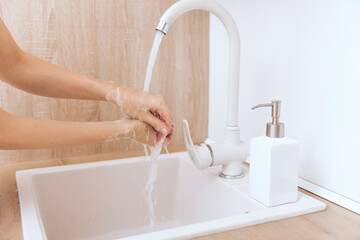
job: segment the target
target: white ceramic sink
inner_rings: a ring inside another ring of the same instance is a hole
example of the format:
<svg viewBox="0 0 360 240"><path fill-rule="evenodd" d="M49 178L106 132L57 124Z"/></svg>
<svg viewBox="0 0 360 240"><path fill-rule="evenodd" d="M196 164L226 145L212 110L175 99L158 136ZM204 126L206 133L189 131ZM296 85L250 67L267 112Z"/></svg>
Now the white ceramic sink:
<svg viewBox="0 0 360 240"><path fill-rule="evenodd" d="M149 174L150 161L143 157L127 159L27 170L17 172L16 176L20 202L22 227L25 240L43 239L56 240L105 239L184 239L285 218L295 216L325 209L325 204L306 195L301 193L297 202L270 208L264 206L249 197L247 193L248 183L246 172L244 179L234 180L228 180L218 177L219 168L214 168L203 171L197 169L188 158L187 153L176 153L169 155L162 155L158 161L158 174L152 195L155 206L156 225L151 229L145 188Z"/></svg>

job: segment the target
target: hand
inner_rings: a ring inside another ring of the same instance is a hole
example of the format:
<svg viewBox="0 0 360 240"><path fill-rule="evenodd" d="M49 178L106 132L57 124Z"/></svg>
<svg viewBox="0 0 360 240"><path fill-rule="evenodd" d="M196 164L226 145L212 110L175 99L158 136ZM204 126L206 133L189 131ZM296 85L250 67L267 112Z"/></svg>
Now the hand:
<svg viewBox="0 0 360 240"><path fill-rule="evenodd" d="M174 131L173 117L168 109L165 104L162 97L159 95L141 91L136 89L122 87L118 87L108 95L108 99L119 106L123 113L132 118L137 119L150 125L154 128L157 133L157 140L158 142L165 134L166 138L164 145L167 145L170 141L173 135Z"/></svg>
<svg viewBox="0 0 360 240"><path fill-rule="evenodd" d="M157 135L154 129L149 125L145 123L138 120L132 120L129 119L125 120L121 120L121 123L125 125L126 132L126 136L131 138L136 141L147 145L150 146L154 146L157 142Z"/></svg>

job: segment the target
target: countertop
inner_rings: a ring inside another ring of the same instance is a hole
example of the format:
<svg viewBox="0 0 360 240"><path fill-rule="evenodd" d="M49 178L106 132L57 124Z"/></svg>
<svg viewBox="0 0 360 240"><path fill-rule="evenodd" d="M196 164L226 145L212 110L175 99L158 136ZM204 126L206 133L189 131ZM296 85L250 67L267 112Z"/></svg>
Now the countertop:
<svg viewBox="0 0 360 240"><path fill-rule="evenodd" d="M344 240L360 240L360 215L352 212L301 189L301 191L314 197L326 203L327 209L323 211L296 217L243 228L196 238L198 240L217 240L224 239L233 240L237 239L246 240L279 240L283 239L300 240L308 239L325 240L339 239ZM75 163L79 163L104 159L114 159L119 156L114 155L101 156L83 157L75 159L69 159L34 162L8 164L0 165L0 240L15 240L22 239L22 233L19 208L16 187L15 172L19 170L25 169L64 165Z"/></svg>

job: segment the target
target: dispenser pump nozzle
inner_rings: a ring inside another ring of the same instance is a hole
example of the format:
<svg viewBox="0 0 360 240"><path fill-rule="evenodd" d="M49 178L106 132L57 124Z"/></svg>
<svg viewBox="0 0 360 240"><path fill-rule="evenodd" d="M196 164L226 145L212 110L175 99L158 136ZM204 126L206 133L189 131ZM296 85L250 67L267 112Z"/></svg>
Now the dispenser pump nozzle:
<svg viewBox="0 0 360 240"><path fill-rule="evenodd" d="M280 138L284 137L284 124L279 122L280 113L281 101L277 100L273 100L271 103L265 104L260 104L253 107L252 106L252 110L262 107L271 107L272 109L272 122L267 123L266 134L266 136L274 138Z"/></svg>

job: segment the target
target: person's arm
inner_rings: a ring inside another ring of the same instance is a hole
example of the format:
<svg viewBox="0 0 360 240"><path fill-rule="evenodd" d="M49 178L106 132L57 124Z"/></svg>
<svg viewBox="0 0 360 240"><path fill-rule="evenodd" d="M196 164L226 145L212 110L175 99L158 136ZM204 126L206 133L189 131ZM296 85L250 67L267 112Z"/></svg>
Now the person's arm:
<svg viewBox="0 0 360 240"><path fill-rule="evenodd" d="M1 135L0 142L0 149L10 150L19 149L31 149L52 148L77 145L91 143L95 142L112 141L118 140L122 138L131 138L136 141L152 146L156 144L156 133L150 125L136 120L121 120L109 122L71 122L48 120L14 116L0 109L0 131Z"/></svg>
<svg viewBox="0 0 360 240"><path fill-rule="evenodd" d="M94 100L108 101L118 105L123 112L132 118L138 119L151 125L157 132L165 134L170 141L173 133L173 120L170 112L165 105L163 100L160 96L142 91L124 87L117 84L74 73L42 60L24 52L19 48L13 39L2 20L0 18L0 79L20 89L30 93L42 96L60 98Z"/></svg>

